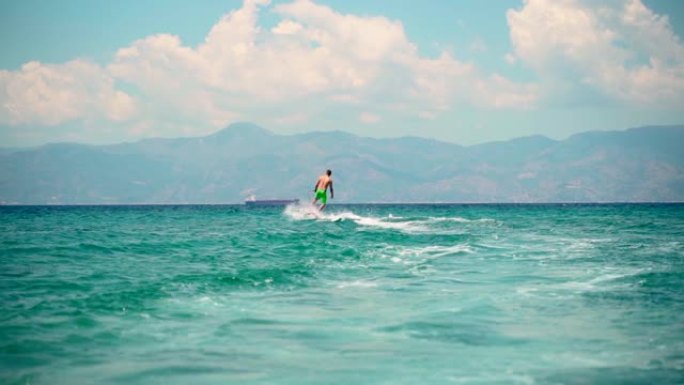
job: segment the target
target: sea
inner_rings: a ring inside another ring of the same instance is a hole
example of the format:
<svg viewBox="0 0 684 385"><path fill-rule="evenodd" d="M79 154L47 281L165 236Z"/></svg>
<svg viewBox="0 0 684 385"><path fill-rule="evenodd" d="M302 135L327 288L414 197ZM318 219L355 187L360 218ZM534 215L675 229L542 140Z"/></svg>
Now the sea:
<svg viewBox="0 0 684 385"><path fill-rule="evenodd" d="M496 204L330 205L321 215L305 203L283 207L248 207L236 205L62 206L0 206L0 384L655 384L684 384L684 204Z"/></svg>

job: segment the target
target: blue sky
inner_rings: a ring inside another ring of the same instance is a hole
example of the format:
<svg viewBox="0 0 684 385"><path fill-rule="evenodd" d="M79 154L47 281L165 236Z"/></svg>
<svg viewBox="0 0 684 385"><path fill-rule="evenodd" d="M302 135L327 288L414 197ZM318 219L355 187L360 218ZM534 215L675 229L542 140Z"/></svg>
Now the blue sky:
<svg viewBox="0 0 684 385"><path fill-rule="evenodd" d="M422 136L466 144L537 134L558 138L589 130L608 130L655 124L684 124L684 1L590 0L395 1L266 1L262 0L189 2L176 0L47 2L34 0L10 1L0 2L0 146L26 146L58 141L108 143L157 137L202 136L236 121L252 121L280 134L337 129L371 137Z"/></svg>

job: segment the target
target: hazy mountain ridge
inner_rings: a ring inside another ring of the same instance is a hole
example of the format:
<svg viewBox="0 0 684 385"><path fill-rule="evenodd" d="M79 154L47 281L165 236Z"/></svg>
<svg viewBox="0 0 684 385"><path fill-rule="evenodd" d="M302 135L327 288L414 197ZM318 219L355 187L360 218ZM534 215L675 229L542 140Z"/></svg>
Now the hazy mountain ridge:
<svg viewBox="0 0 684 385"><path fill-rule="evenodd" d="M320 132L282 136L248 123L238 123L203 138L149 139L136 142L102 146L61 143L28 149L0 151L0 202L36 204L53 203L240 203L247 195L254 194L260 198L309 198L315 178L326 168L333 168L337 188L336 201L345 202L533 202L584 201L684 201L684 126L646 127L610 132L586 132L559 142L539 135L466 147L429 139L411 137L387 139L365 138L342 132Z"/></svg>

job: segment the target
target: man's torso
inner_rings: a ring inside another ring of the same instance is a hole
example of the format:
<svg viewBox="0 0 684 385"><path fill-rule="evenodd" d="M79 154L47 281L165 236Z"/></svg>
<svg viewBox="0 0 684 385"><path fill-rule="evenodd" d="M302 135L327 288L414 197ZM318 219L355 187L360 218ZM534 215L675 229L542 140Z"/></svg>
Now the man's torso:
<svg viewBox="0 0 684 385"><path fill-rule="evenodd" d="M329 185L331 181L330 177L326 175L322 175L324 176L319 177L316 187L317 190L323 190L325 191Z"/></svg>

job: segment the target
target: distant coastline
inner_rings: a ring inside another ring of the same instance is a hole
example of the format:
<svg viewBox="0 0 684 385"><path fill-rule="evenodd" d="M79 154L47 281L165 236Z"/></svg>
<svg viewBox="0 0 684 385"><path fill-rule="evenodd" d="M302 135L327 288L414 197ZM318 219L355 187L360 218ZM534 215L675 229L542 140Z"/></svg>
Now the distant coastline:
<svg viewBox="0 0 684 385"><path fill-rule="evenodd" d="M254 124L240 123L204 137L170 139L149 139L137 142L98 146L75 144L48 145L16 152L0 152L0 202L7 204L186 204L242 203L246 195L309 198L309 187L315 177L327 167L334 171L339 201L348 202L430 204L438 203L635 202L684 202L684 153L680 150L684 139L684 126L659 126L634 128L621 131L597 131L574 135L564 141L556 141L539 135L464 147L455 144L417 137L371 139L337 131L289 135L278 135ZM311 161L312 153L318 158L315 166Z"/></svg>

